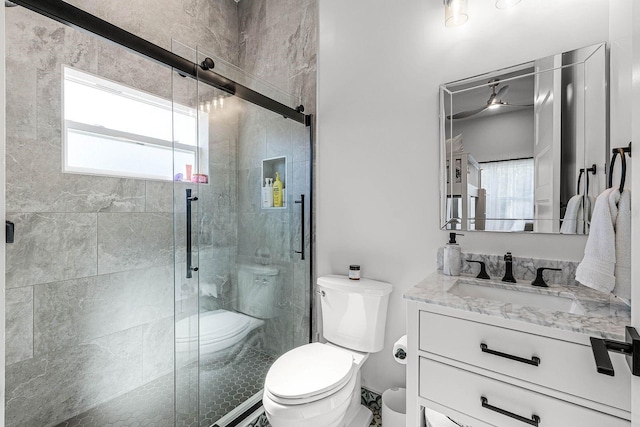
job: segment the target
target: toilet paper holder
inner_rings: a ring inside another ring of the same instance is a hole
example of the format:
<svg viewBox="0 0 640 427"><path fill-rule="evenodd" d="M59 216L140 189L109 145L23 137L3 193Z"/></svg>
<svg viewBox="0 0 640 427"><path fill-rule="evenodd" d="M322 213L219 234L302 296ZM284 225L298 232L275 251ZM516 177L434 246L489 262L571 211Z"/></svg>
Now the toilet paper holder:
<svg viewBox="0 0 640 427"><path fill-rule="evenodd" d="M408 336L404 335L398 339L394 344L391 352L395 361L400 364L405 365L407 364L407 337Z"/></svg>

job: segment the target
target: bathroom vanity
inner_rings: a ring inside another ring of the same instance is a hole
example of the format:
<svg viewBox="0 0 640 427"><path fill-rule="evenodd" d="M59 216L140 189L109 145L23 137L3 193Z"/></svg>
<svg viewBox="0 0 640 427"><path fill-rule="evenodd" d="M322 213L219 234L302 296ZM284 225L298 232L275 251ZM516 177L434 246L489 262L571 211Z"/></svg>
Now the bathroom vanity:
<svg viewBox="0 0 640 427"><path fill-rule="evenodd" d="M477 427L491 426L508 427L535 426L630 427L631 400L629 395L631 374L623 355L611 353L615 376L597 373L589 337L624 341L625 325L630 324L630 308L618 299L579 285L551 285L547 288L532 287L529 280L511 284L493 280L482 280L467 276L450 277L436 272L405 293L408 320L407 329L409 353L407 368L407 426L416 427L424 426L423 407L443 413L462 425Z"/></svg>

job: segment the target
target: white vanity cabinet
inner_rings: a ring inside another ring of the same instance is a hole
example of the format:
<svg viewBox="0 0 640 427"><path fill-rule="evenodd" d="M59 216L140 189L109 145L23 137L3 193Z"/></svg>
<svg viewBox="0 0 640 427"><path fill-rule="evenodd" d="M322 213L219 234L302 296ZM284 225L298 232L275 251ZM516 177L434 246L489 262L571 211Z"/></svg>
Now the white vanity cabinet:
<svg viewBox="0 0 640 427"><path fill-rule="evenodd" d="M419 302L407 301L409 357L407 371L408 426L419 427L425 425L421 411L423 407L438 411L465 425L474 426L522 427L529 425L544 427L630 427L630 373L622 355L611 355L616 374L612 377L597 373L588 336L580 333L556 330L541 325L495 317Z"/></svg>

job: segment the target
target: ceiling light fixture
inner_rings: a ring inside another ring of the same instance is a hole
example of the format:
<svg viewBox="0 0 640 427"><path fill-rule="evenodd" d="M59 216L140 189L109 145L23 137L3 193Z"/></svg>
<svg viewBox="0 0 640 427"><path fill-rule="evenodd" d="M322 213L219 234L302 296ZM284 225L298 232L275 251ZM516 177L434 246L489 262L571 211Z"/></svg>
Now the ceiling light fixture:
<svg viewBox="0 0 640 427"><path fill-rule="evenodd" d="M516 5L522 1L520 0L496 0L495 7L498 9L507 9Z"/></svg>
<svg viewBox="0 0 640 427"><path fill-rule="evenodd" d="M469 17L468 10L468 0L443 0L445 8L445 27L453 27L462 25L467 22Z"/></svg>

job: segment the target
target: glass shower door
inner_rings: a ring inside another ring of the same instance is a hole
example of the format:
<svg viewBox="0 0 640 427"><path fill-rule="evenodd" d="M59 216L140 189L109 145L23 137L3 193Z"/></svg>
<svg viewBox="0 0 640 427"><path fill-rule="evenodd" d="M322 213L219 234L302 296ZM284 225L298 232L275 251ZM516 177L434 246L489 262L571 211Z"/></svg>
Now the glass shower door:
<svg viewBox="0 0 640 427"><path fill-rule="evenodd" d="M193 179L196 175L207 172L201 168L204 148L199 128L202 118L198 112L198 86L196 80L173 70L172 75L173 172L172 202L173 207L174 283L175 301L174 310L174 365L175 387L175 426L200 426L198 393L199 339L199 239L198 226L200 219L199 205L201 204L200 183ZM191 61L196 61L195 51L177 42L172 41L172 51L177 54Z"/></svg>
<svg viewBox="0 0 640 427"><path fill-rule="evenodd" d="M7 79L14 84L7 86L6 218L15 223L15 241L6 248L6 384L5 421L6 427L68 425L74 426L132 424L166 427L174 426L174 307L174 269L172 185L172 145L171 70L105 41L20 7L7 9Z"/></svg>
<svg viewBox="0 0 640 427"><path fill-rule="evenodd" d="M7 294L6 426L148 424L155 427L221 425L259 402L265 374L272 361L290 347L308 341L308 261L301 261L301 237L301 194L308 190L308 137L305 127L90 35L18 7L7 10L7 75L13 84L7 87L7 219L15 223L15 242L7 247ZM216 72L293 106L277 90L242 74L237 68L216 59ZM278 171L283 183L284 206L261 207L263 178L274 178ZM173 52L198 64L205 56L176 43Z"/></svg>
<svg viewBox="0 0 640 427"><path fill-rule="evenodd" d="M212 55L192 50L176 43L174 51L202 66L197 81L174 73L174 128L179 129L179 109L185 106L196 110L197 119L191 122L193 142L174 141L174 222L176 257L176 403L177 425L226 425L237 417L245 417L259 407L266 373L277 357L288 350L309 341L310 191L309 131L305 126L215 88L206 83L206 68L214 66L215 72L288 105L293 105L286 94ZM196 157L189 166L178 153L187 145L195 147ZM267 196L272 193L277 176L282 188L275 204Z"/></svg>

